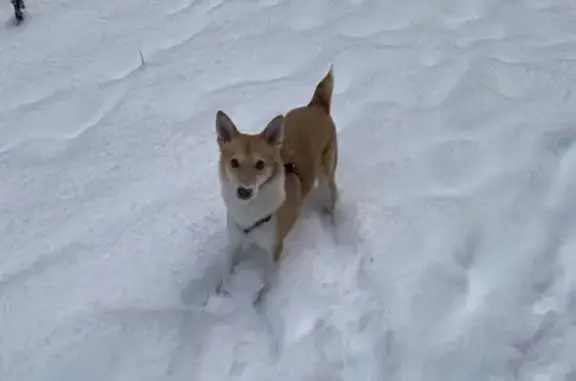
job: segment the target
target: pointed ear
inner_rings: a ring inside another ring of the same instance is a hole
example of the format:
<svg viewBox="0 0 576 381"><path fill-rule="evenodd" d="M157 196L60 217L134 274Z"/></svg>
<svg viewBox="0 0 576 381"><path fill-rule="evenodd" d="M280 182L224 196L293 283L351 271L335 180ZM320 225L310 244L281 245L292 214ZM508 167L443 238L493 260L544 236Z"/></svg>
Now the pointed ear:
<svg viewBox="0 0 576 381"><path fill-rule="evenodd" d="M284 132L284 115L278 115L270 121L266 127L260 134L260 135L265 141L271 145L281 145L283 140Z"/></svg>
<svg viewBox="0 0 576 381"><path fill-rule="evenodd" d="M222 143L229 142L239 133L236 127L232 121L227 115L227 114L218 109L216 117L216 130L218 138L218 143Z"/></svg>

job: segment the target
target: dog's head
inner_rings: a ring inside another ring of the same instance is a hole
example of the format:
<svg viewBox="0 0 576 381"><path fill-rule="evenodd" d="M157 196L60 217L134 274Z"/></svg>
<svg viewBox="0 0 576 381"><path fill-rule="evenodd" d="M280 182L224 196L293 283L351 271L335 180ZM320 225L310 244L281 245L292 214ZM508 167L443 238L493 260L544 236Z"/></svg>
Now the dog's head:
<svg viewBox="0 0 576 381"><path fill-rule="evenodd" d="M260 189L268 182L278 174L281 167L280 149L282 145L284 117L279 115L272 119L264 129L258 134L251 134L241 133L229 117L222 111L218 111L216 117L216 129L220 151L220 171L222 181L226 181L229 186L235 190L238 199L248 201L256 198Z"/></svg>

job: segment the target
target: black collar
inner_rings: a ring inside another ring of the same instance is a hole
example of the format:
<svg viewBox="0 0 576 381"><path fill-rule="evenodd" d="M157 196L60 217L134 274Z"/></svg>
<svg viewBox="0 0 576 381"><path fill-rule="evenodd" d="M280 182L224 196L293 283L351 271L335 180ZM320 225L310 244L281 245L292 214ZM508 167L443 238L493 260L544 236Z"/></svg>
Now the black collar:
<svg viewBox="0 0 576 381"><path fill-rule="evenodd" d="M247 228L244 228L243 231L244 234L247 235L257 228L266 223L270 221L272 217L272 214L262 218L257 221L251 226Z"/></svg>

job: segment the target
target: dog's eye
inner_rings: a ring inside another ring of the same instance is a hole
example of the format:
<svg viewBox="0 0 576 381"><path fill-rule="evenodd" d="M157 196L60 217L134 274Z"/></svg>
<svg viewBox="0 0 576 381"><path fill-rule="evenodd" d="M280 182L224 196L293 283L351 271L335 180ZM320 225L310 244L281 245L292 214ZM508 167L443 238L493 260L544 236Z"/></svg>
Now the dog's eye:
<svg viewBox="0 0 576 381"><path fill-rule="evenodd" d="M231 167L233 168L237 168L239 167L239 163L237 159L232 159L230 162Z"/></svg>
<svg viewBox="0 0 576 381"><path fill-rule="evenodd" d="M264 168L265 164L262 160L258 160L255 164L255 168L258 170L262 170Z"/></svg>

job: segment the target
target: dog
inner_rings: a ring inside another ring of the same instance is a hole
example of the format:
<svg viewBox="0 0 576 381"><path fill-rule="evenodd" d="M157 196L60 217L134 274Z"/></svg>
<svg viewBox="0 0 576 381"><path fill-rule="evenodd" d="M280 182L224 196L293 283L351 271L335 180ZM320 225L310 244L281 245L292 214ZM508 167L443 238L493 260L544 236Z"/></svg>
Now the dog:
<svg viewBox="0 0 576 381"><path fill-rule="evenodd" d="M267 252L270 264L275 268L281 258L284 240L295 224L299 216L303 202L316 184L323 199L324 209L329 215L333 215L338 197L338 189L335 178L338 158L338 148L336 127L331 115L331 107L334 84L333 66L317 85L311 99L307 105L290 110L285 116L280 114L274 117L259 134L242 133L227 114L219 109L216 114L216 131L220 154L219 163L219 177L222 197L227 210L228 260L222 281L217 288L218 294L237 262L238 254L250 244L255 244Z"/></svg>

